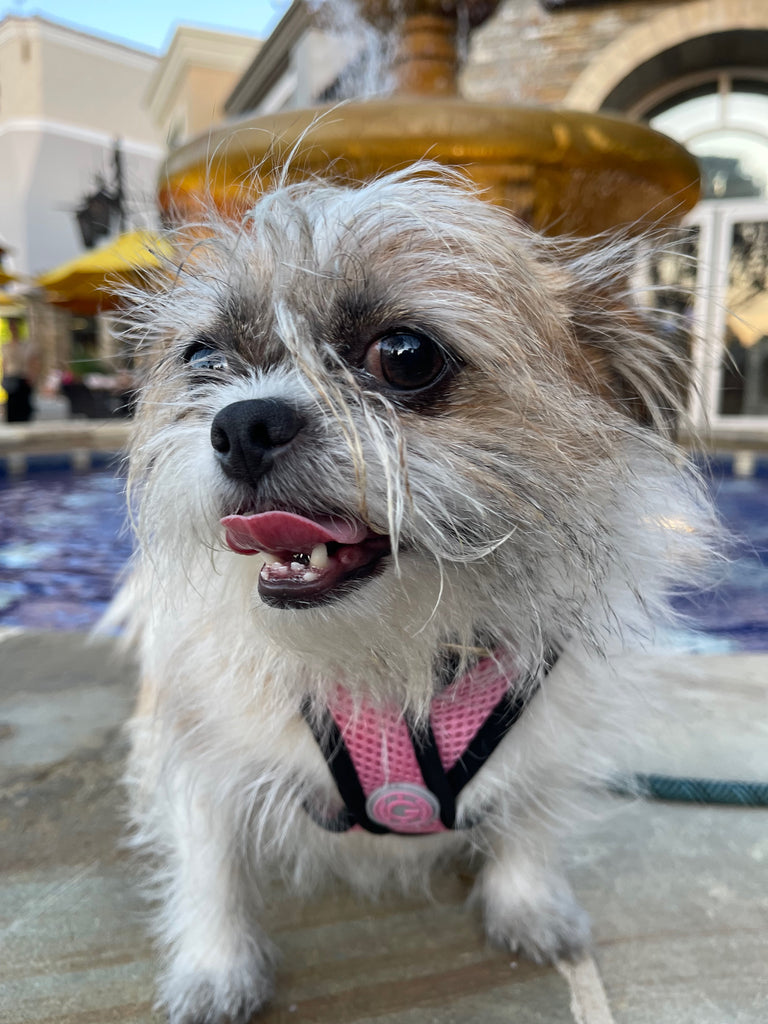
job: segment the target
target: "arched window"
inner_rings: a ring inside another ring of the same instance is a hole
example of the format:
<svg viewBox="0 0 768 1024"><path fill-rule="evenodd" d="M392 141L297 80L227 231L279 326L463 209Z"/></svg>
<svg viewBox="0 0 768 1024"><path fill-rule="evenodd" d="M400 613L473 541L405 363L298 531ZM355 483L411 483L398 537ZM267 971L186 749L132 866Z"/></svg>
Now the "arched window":
<svg viewBox="0 0 768 1024"><path fill-rule="evenodd" d="M683 143L699 160L702 169L703 199L768 198L768 75L747 77L741 72L736 75L722 70L717 75L699 76L684 89L680 89L681 83L675 83L673 95L666 99L658 99L647 111L644 116L651 126Z"/></svg>

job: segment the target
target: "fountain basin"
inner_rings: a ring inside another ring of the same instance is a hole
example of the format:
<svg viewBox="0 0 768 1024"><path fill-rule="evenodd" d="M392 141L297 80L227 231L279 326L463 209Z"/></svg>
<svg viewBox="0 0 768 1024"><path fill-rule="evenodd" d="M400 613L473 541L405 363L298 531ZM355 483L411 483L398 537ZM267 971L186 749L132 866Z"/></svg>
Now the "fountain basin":
<svg viewBox="0 0 768 1024"><path fill-rule="evenodd" d="M539 231L584 236L620 226L641 230L653 225L676 222L699 201L698 163L679 144L648 128L619 118L565 110L475 103L456 97L427 98L414 95L398 95L384 99L260 116L227 125L190 141L168 157L159 185L159 205L172 220L196 219L203 204L212 202L226 215L238 216L283 175L289 158L288 181L316 175L339 181L359 181L428 158L465 171L490 201L506 207Z"/></svg>

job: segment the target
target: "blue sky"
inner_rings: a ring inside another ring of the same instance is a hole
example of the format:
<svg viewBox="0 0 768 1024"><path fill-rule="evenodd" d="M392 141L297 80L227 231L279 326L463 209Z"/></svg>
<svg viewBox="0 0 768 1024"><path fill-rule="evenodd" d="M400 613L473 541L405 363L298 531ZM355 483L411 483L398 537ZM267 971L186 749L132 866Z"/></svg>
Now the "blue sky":
<svg viewBox="0 0 768 1024"><path fill-rule="evenodd" d="M0 18L10 13L29 15L35 14L154 51L162 51L170 40L174 26L179 22L213 28L265 36L287 7L289 0L126 0L12 0L0 0Z"/></svg>

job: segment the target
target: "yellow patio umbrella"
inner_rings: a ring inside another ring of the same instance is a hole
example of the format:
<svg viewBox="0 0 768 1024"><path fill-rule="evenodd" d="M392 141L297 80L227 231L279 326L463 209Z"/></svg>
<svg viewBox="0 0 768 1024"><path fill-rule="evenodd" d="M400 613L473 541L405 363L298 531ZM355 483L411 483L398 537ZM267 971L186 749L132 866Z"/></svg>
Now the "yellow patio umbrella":
<svg viewBox="0 0 768 1024"><path fill-rule="evenodd" d="M122 283L141 285L147 272L160 268L164 260L171 257L173 250L169 241L156 233L144 230L123 233L106 245L85 253L41 275L36 282L48 292L50 301L79 313L88 314L114 309L120 302L114 290Z"/></svg>

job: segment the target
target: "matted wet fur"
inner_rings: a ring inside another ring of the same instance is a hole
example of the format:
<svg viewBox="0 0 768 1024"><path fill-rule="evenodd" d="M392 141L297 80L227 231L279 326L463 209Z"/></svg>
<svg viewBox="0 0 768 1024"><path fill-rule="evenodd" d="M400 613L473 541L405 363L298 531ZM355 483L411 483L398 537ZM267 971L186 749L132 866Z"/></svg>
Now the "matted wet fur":
<svg viewBox="0 0 768 1024"><path fill-rule="evenodd" d="M457 176L425 167L350 189L314 182L267 193L239 226L210 219L196 234L169 287L136 305L132 328L150 365L129 462L140 548L115 609L141 656L142 692L131 728L130 786L136 843L152 854L157 939L162 958L160 998L174 1022L244 1021L271 996L274 953L259 925L260 881L278 870L292 886L312 889L324 874L340 875L368 895L389 884L424 885L439 858L471 854L477 865L476 895L491 939L542 961L577 955L589 944L589 925L560 868L556 842L585 814L589 789L609 776L654 683L612 666L616 653L646 648L670 621L669 592L680 582L694 583L705 569L714 526L708 502L664 430L674 416L676 362L632 303L633 246L603 238L587 245L542 239L475 195ZM479 819L473 828L422 836L332 834L311 821L303 804L339 806L331 774L299 710L307 698L319 709L339 684L356 699L395 705L418 722L427 716L447 650L469 665L478 645L507 653L536 681L548 650L560 657L514 729L459 797L458 824ZM222 516L277 509L315 517L333 514L389 539L390 551L369 574L306 603L264 601L258 586L264 559L235 553L226 546ZM299 427L269 447L268 468L234 473L211 441L213 418L235 403L263 399L293 410Z"/></svg>

